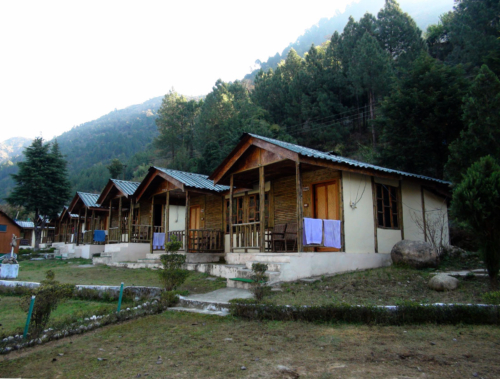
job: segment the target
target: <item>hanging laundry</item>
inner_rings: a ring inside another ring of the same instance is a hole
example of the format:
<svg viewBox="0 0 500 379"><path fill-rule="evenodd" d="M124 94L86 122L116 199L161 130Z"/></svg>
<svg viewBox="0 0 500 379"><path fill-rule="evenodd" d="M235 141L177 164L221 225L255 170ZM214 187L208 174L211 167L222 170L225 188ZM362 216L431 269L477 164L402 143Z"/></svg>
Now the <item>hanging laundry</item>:
<svg viewBox="0 0 500 379"><path fill-rule="evenodd" d="M323 229L323 221L320 219L304 218L304 245L319 245L322 243Z"/></svg>
<svg viewBox="0 0 500 379"><path fill-rule="evenodd" d="M104 230L95 230L94 233L93 240L96 242L105 242L105 239L106 235Z"/></svg>
<svg viewBox="0 0 500 379"><path fill-rule="evenodd" d="M153 236L153 249L155 250L164 249L165 241L165 233L154 233Z"/></svg>
<svg viewBox="0 0 500 379"><path fill-rule="evenodd" d="M330 247L340 249L341 247L341 220L323 220L324 226L324 233L325 237L324 244L325 247Z"/></svg>

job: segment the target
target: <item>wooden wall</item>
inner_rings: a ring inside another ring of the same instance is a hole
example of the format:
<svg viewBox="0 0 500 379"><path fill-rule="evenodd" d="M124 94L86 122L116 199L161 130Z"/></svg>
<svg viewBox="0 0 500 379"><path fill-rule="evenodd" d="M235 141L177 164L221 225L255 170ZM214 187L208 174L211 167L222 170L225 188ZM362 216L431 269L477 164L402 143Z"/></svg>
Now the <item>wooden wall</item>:
<svg viewBox="0 0 500 379"><path fill-rule="evenodd" d="M13 224L11 220L6 217L0 212L0 224L7 225L7 232L0 232L0 254L5 254L11 252L11 248L10 244L12 239L12 235L14 234L18 237L20 237L20 229L17 224ZM17 254L19 250L19 240L17 246L14 251Z"/></svg>
<svg viewBox="0 0 500 379"><path fill-rule="evenodd" d="M207 195L205 201L205 208L204 215L202 212L202 216L205 220L205 228L210 229L218 229L223 230L223 196L213 196Z"/></svg>
<svg viewBox="0 0 500 379"><path fill-rule="evenodd" d="M340 172L332 170L324 169L319 170L306 172L302 174L303 196L303 205L308 204L308 207L304 206L303 213L305 217L313 217L313 185L316 183L326 182L340 178ZM342 212L341 204L339 204L341 211ZM303 189L307 188L307 190Z"/></svg>
<svg viewBox="0 0 500 379"><path fill-rule="evenodd" d="M274 214L274 225L288 223L297 223L297 211L296 180L295 176L289 176L273 181Z"/></svg>

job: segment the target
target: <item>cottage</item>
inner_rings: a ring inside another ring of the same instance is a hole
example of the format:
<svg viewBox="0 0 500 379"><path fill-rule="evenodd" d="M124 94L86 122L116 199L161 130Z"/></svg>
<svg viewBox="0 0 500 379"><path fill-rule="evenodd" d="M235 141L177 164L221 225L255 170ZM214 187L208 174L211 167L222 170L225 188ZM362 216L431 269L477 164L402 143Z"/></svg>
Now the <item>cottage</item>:
<svg viewBox="0 0 500 379"><path fill-rule="evenodd" d="M14 235L19 239L21 235L21 227L11 218L7 214L0 210L0 254L6 254L11 252L11 246L12 236ZM19 250L19 245L18 243L14 251L17 254Z"/></svg>
<svg viewBox="0 0 500 379"><path fill-rule="evenodd" d="M215 185L229 185L230 191L225 197L224 213L226 262L234 264L246 264L249 268L249 262L266 262L280 268L279 280L294 280L298 278L361 269L380 267L391 263L390 252L394 244L403 239L416 240L426 240L429 234L423 232L430 221L434 224L440 221L443 242L448 243L447 202L449 195L449 182L384 168L285 142L252 134L244 134L236 147L210 176ZM328 230L328 234L337 233L338 245L326 243L325 230L327 223L319 222L313 220L338 220L339 229ZM314 228L323 228L319 232L319 241L314 238Z"/></svg>
<svg viewBox="0 0 500 379"><path fill-rule="evenodd" d="M56 226L56 230L54 239L56 243L63 243L61 244L70 243L75 243L76 241L74 233L77 229L78 219L78 215L69 212L69 207L64 205L63 209L55 221Z"/></svg>
<svg viewBox="0 0 500 379"><path fill-rule="evenodd" d="M15 220L16 224L21 228L20 234L20 238L18 245L23 248L35 248L35 231L34 222L30 221Z"/></svg>

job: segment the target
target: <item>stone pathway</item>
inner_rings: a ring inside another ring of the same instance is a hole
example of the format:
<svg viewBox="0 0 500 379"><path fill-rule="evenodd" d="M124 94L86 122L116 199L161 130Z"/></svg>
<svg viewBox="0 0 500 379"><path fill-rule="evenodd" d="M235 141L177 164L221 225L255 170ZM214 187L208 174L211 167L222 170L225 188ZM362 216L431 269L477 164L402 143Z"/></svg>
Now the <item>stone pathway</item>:
<svg viewBox="0 0 500 379"><path fill-rule="evenodd" d="M485 277L489 275L485 269L474 269L472 270L461 270L451 271L435 272L431 274L435 275L442 274L447 274L451 276L458 277L465 277L472 274L475 276L480 277Z"/></svg>

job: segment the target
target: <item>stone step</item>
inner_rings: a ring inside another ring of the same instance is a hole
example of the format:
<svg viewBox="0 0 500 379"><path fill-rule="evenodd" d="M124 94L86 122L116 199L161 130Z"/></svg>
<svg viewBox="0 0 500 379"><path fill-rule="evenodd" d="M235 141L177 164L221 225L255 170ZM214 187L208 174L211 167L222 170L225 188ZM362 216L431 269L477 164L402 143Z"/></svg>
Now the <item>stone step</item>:
<svg viewBox="0 0 500 379"><path fill-rule="evenodd" d="M252 268L252 264L255 263L262 263L267 265L268 267L268 271L275 271L279 272L281 271L281 267L287 263L285 262L279 262L281 263L275 262L265 262L253 261L250 261L246 262L246 268L251 270Z"/></svg>
<svg viewBox="0 0 500 379"><path fill-rule="evenodd" d="M227 279L227 288L236 288L240 289L251 290L252 288L251 283L242 282L238 281L230 280L232 279Z"/></svg>
<svg viewBox="0 0 500 379"><path fill-rule="evenodd" d="M208 315L227 316L229 313L226 311L222 311L216 310L218 311L213 311L205 309L190 308L180 307L172 307L168 308L168 311L185 312L201 314Z"/></svg>
<svg viewBox="0 0 500 379"><path fill-rule="evenodd" d="M250 269L244 268L246 269L242 269L238 270L238 278L246 278L250 279L254 274L254 272ZM264 273L268 276L269 282L273 282L278 281L281 273L278 271L271 271L269 270Z"/></svg>

